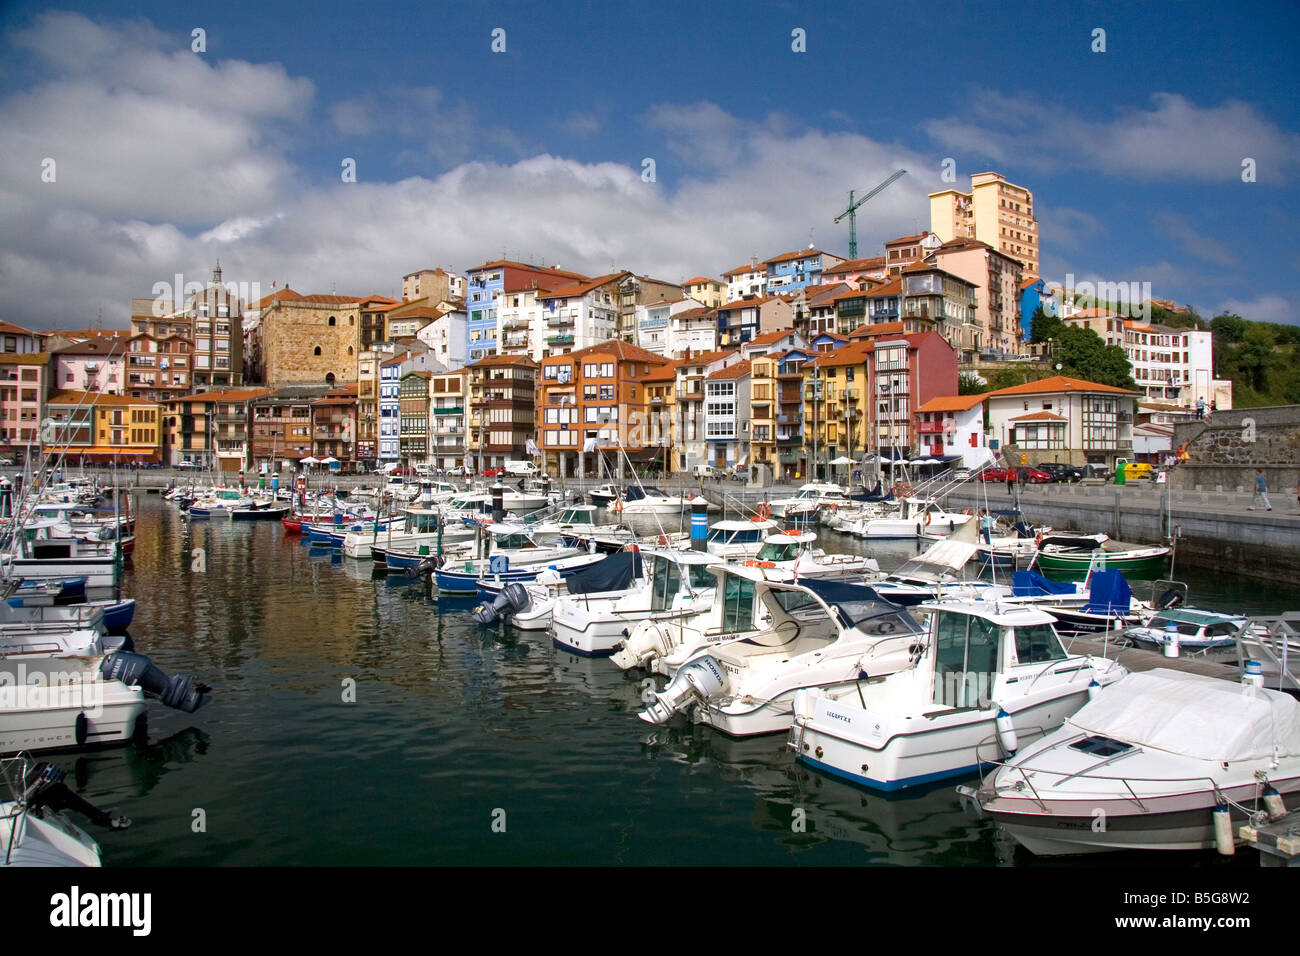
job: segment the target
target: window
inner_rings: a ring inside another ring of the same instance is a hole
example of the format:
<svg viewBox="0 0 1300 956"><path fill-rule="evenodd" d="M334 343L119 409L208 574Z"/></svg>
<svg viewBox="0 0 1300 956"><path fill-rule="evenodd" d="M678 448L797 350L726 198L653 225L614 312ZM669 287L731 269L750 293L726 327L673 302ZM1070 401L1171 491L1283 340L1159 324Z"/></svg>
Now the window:
<svg viewBox="0 0 1300 956"><path fill-rule="evenodd" d="M332 327L336 325L336 316L329 316L327 325Z"/></svg>
<svg viewBox="0 0 1300 956"><path fill-rule="evenodd" d="M313 351L313 356L320 356L322 353L320 346L316 346Z"/></svg>
<svg viewBox="0 0 1300 956"><path fill-rule="evenodd" d="M1046 662L1065 659L1066 653L1051 626L1047 624L1036 625L1015 628L1015 642L1017 662L1021 664Z"/></svg>

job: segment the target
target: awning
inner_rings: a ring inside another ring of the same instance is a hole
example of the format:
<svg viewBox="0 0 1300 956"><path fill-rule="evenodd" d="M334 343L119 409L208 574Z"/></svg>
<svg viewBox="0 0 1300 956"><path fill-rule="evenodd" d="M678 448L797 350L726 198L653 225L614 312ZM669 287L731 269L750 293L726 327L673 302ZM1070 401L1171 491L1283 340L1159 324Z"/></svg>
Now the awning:
<svg viewBox="0 0 1300 956"><path fill-rule="evenodd" d="M155 448L65 446L45 449L46 454L54 455L90 457L116 457L126 459L137 459L149 461L159 461L161 457L161 451Z"/></svg>

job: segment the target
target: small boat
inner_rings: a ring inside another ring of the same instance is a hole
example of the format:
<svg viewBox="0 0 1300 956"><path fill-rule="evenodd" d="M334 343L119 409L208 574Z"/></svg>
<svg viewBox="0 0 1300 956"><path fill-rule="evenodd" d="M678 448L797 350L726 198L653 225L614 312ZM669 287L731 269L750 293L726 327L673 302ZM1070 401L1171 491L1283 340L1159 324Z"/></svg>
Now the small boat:
<svg viewBox="0 0 1300 956"><path fill-rule="evenodd" d="M1247 623L1247 617L1240 615L1233 615L1193 608L1176 607L1159 611L1142 622L1124 629L1123 636L1135 642L1163 648L1171 641L1171 631L1177 635L1177 642L1180 648L1195 651L1235 648L1238 634ZM1267 629L1257 625L1253 629L1256 636L1267 635Z"/></svg>
<svg viewBox="0 0 1300 956"><path fill-rule="evenodd" d="M878 680L857 682L844 688L803 690L794 700L794 721L789 742L797 760L826 773L876 790L893 791L973 773L1059 726L1105 684L1119 679L1126 671L1110 660L1067 654L1053 626L1053 617L1040 609L986 601L924 605L929 614L925 644L916 665Z"/></svg>
<svg viewBox="0 0 1300 956"><path fill-rule="evenodd" d="M610 483L605 483L590 491L588 496L592 504L596 506L607 506L619 498L619 495L616 486Z"/></svg>
<svg viewBox="0 0 1300 956"><path fill-rule="evenodd" d="M838 484L821 482L811 482L801 485L794 495L790 497L772 500L769 504L770 514L778 518L783 518L809 515L816 512L818 506L824 502L833 502L847 505L850 500L844 488Z"/></svg>
<svg viewBox="0 0 1300 956"><path fill-rule="evenodd" d="M1125 576L1117 570L1093 570L1086 581L1087 600L1081 603L1075 594L1065 594L1060 604L1041 600L1038 605L1053 615L1062 629L1075 633L1095 633L1137 625L1150 610L1134 598Z"/></svg>
<svg viewBox="0 0 1300 956"><path fill-rule="evenodd" d="M665 516L689 514L695 503L703 501L702 497L691 494L671 496L654 486L631 485L627 487L624 497L610 506L615 510L625 515L654 515ZM706 503L708 511L720 511L719 506L711 503Z"/></svg>
<svg viewBox="0 0 1300 956"><path fill-rule="evenodd" d="M706 542L706 551L728 560L751 558L755 557L763 547L765 539L772 530L778 527L778 523L761 517L756 517L749 520L724 520L716 522L709 526Z"/></svg>
<svg viewBox="0 0 1300 956"><path fill-rule="evenodd" d="M879 566L874 558L843 554L828 555L822 550L813 546L818 537L813 531L786 530L765 537L761 548L754 557L741 562L744 566L756 569L769 580L794 580L814 578L852 578L860 583L868 579L873 580L880 576Z"/></svg>
<svg viewBox="0 0 1300 956"><path fill-rule="evenodd" d="M489 526L483 530L489 535L489 557L476 559L449 558L442 562L430 561L429 557L388 550L385 557L388 567L406 569L412 557L418 558L414 566L441 564L432 568L432 578L441 593L460 594L475 594L480 579L505 582L534 580L547 566L553 566L562 573L572 571L597 561L600 557L580 548L566 545L545 545L538 542L529 528L521 524L508 523Z"/></svg>
<svg viewBox="0 0 1300 956"><path fill-rule="evenodd" d="M46 762L34 762L25 754L11 759L0 761L0 769L12 799L0 802L0 865L40 867L99 867L101 863L100 847L88 833L70 820L69 812L80 813L94 823L112 829L125 829L131 822L123 817L114 817L91 804L66 786L64 771Z"/></svg>
<svg viewBox="0 0 1300 956"><path fill-rule="evenodd" d="M832 687L880 677L910 666L919 652L925 631L905 610L875 599L869 587L844 582L813 579L798 584L765 580L757 570L740 566L729 572L748 577L771 618L769 626L751 635L702 649L684 661L664 691L655 694L639 717L648 723L663 724L679 713L729 735L738 737L789 731L793 717L793 702L797 691L815 687Z"/></svg>
<svg viewBox="0 0 1300 956"><path fill-rule="evenodd" d="M918 538L925 534L942 536L953 533L958 527L972 521L972 516L964 513L948 512L932 499L908 497L898 503L896 511L891 515L865 520L859 530L856 526L853 533L857 536L869 539L897 539Z"/></svg>
<svg viewBox="0 0 1300 956"><path fill-rule="evenodd" d="M483 602L474 612L474 618L479 624L490 625L500 620L508 623L517 630L549 630L554 606L561 596L580 597L586 603L616 601L639 586L644 576L644 564L639 550L629 550L603 556L599 561L565 575L547 568L530 584L515 582L504 584L488 581L479 581L478 593Z"/></svg>
<svg viewBox="0 0 1300 956"><path fill-rule="evenodd" d="M291 513L291 505L278 503L274 501L261 502L253 501L248 506L232 508L229 516L234 521L272 521L285 519Z"/></svg>
<svg viewBox="0 0 1300 956"><path fill-rule="evenodd" d="M1281 817L1286 797L1300 796L1300 705L1288 694L1257 686L1248 678L1240 684L1165 668L1129 674L1100 693L1055 731L1014 755L976 790L962 790L1019 843L1037 855L1081 854L1126 849L1173 850L1219 849L1231 853L1240 823Z"/></svg>
<svg viewBox="0 0 1300 956"><path fill-rule="evenodd" d="M1038 546L1036 566L1046 573L1062 575L1083 575L1094 569L1121 571L1133 578L1147 578L1156 577L1163 573L1170 550L1167 546L1120 548L1107 541L1098 541L1094 538L1053 534L1044 537Z"/></svg>

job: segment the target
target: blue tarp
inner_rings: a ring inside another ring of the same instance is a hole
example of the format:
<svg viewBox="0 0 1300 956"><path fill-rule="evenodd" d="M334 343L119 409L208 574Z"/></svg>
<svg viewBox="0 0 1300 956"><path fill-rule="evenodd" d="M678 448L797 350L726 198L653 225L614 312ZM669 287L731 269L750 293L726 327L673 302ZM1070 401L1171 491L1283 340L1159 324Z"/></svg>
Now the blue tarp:
<svg viewBox="0 0 1300 956"><path fill-rule="evenodd" d="M1099 570L1092 573L1090 584L1089 600L1081 610L1091 614L1110 614L1117 611L1126 613L1130 610L1132 597L1130 587L1120 571L1114 570Z"/></svg>
<svg viewBox="0 0 1300 956"><path fill-rule="evenodd" d="M1012 584L1013 594L1017 596L1036 596L1074 593L1074 586L1069 583L1052 581L1035 572L1027 570L1020 570L1013 573Z"/></svg>
<svg viewBox="0 0 1300 956"><path fill-rule="evenodd" d="M570 594L605 592L623 590L629 587L633 579L642 574L642 560L639 551L620 551L611 554L601 561L571 574L567 578L567 587Z"/></svg>

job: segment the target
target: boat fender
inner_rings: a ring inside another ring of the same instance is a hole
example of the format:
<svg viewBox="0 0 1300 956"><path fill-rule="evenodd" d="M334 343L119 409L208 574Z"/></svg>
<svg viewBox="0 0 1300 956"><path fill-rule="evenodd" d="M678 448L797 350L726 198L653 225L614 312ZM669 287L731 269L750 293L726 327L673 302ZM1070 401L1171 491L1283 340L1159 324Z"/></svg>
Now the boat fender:
<svg viewBox="0 0 1300 956"><path fill-rule="evenodd" d="M1263 792L1263 801L1270 820L1274 822L1287 815L1287 811L1283 798L1276 788L1267 783Z"/></svg>
<svg viewBox="0 0 1300 956"><path fill-rule="evenodd" d="M116 679L129 686L139 686L147 695L161 700L164 705L188 713L194 713L207 698L211 688L200 682L192 675L177 675L169 677L146 656L133 652L118 652L106 656L100 666L101 675L110 680Z"/></svg>
<svg viewBox="0 0 1300 956"><path fill-rule="evenodd" d="M1221 855L1230 856L1235 854L1235 844L1232 832L1232 826L1229 808L1226 804L1218 804L1212 812L1215 848Z"/></svg>
<svg viewBox="0 0 1300 956"><path fill-rule="evenodd" d="M88 719L84 711L77 714L74 724L74 738L77 745L82 746L85 744L88 737Z"/></svg>
<svg viewBox="0 0 1300 956"><path fill-rule="evenodd" d="M1018 741L1012 717L1003 707L999 706L995 722L999 742L1007 756L1013 755L1018 748Z"/></svg>
<svg viewBox="0 0 1300 956"><path fill-rule="evenodd" d="M1101 692L1102 686L1094 676L1090 681L1087 688L1088 699L1091 701Z"/></svg>

